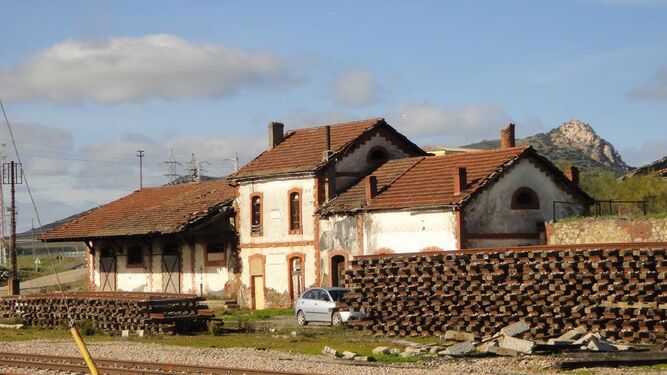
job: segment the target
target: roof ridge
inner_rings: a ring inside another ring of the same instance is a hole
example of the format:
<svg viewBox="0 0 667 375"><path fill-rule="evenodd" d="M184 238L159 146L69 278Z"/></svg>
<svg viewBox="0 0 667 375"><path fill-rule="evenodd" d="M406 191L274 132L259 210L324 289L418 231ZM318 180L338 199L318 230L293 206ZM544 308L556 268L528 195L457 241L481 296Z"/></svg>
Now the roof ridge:
<svg viewBox="0 0 667 375"><path fill-rule="evenodd" d="M289 129L288 132L294 132L306 130L319 129L325 128L327 126L335 126L354 125L362 123L367 122L375 121L375 123L382 121L387 121L382 117L375 117L371 118L344 122L326 124L322 124L300 128L294 129Z"/></svg>

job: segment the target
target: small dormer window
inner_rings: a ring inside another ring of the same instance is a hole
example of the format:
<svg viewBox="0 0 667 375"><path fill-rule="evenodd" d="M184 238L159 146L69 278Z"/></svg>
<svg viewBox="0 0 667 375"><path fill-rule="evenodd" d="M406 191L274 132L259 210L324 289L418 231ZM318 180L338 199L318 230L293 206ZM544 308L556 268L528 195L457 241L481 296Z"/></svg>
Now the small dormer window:
<svg viewBox="0 0 667 375"><path fill-rule="evenodd" d="M514 192L512 199L512 203L511 208L517 210L536 209L540 209L539 200L537 194L531 189L527 187L521 187Z"/></svg>
<svg viewBox="0 0 667 375"><path fill-rule="evenodd" d="M368 157L368 162L372 164L380 164L386 162L389 158L388 152L385 148L380 146L377 146L372 148L369 152Z"/></svg>

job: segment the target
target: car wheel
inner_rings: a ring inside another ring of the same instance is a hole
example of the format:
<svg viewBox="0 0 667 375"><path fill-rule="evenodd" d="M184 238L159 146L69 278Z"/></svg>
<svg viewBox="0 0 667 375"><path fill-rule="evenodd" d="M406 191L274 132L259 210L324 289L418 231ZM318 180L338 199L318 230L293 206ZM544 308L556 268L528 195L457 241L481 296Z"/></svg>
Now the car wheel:
<svg viewBox="0 0 667 375"><path fill-rule="evenodd" d="M331 322L333 326L340 326L342 323L342 318L339 312L334 312L332 315Z"/></svg>
<svg viewBox="0 0 667 375"><path fill-rule="evenodd" d="M308 324L308 323L306 320L305 313L302 311L298 311L297 316L297 322L300 326L304 326Z"/></svg>

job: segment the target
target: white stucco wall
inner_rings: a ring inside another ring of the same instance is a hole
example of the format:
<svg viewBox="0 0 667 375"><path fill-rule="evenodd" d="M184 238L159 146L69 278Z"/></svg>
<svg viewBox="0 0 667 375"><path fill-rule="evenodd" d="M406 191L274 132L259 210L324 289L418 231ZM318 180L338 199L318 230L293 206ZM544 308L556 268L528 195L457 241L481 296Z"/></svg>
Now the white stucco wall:
<svg viewBox="0 0 667 375"><path fill-rule="evenodd" d="M219 294L223 292L226 285L232 278L233 274L227 266L220 265L212 266L205 266L205 242L196 242L193 247L189 244L181 244L181 263L180 284L182 293L191 293L200 294L203 289L203 294ZM144 251L144 267L128 268L126 255L128 244L123 243L123 255L116 255L116 291L146 292L163 292L162 261L161 256L164 243L161 239L155 239L151 242L153 251L151 256L146 247ZM93 261L94 266L93 275L96 288L101 288L100 265L100 256L103 242L95 246L96 250ZM231 255L231 249L228 249L226 254L228 266Z"/></svg>
<svg viewBox="0 0 667 375"><path fill-rule="evenodd" d="M368 162L368 155L372 148L376 146L383 146L388 153L390 159L403 158L409 156L394 145L380 134L376 134L367 141L337 162L334 169L338 173L344 172L353 173L365 172L373 167ZM359 177L339 177L336 178L336 192L344 190L359 179Z"/></svg>
<svg viewBox="0 0 667 375"><path fill-rule="evenodd" d="M282 178L266 181L244 182L240 184L239 189L238 205L239 211L240 240L242 244L253 243L253 244L275 242L301 241L305 240L312 241L314 237L315 177L307 178ZM302 215L303 234L289 234L289 215L288 192L293 189L301 189ZM251 236L251 196L255 193L262 193L262 208L263 234L259 236Z"/></svg>
<svg viewBox="0 0 667 375"><path fill-rule="evenodd" d="M537 224L551 219L553 212L553 200L574 202L574 198L554 182L549 175L541 170L527 159L522 159L497 181L470 201L464 212L464 225L467 232L472 234L483 233L537 233ZM512 196L517 189L524 186L530 188L537 194L539 201L539 209L515 210L511 209ZM558 205L559 217L570 215L582 210L582 206L568 206ZM491 245L495 243L500 245L523 244L527 241L520 239L516 241L479 241L474 247Z"/></svg>
<svg viewBox="0 0 667 375"><path fill-rule="evenodd" d="M372 212L364 215L364 254L369 255L379 248L389 248L398 253L417 252L429 247L438 247L444 250L453 250L457 248L456 231L456 221L455 214L451 212L425 211L406 212L400 211L391 212Z"/></svg>

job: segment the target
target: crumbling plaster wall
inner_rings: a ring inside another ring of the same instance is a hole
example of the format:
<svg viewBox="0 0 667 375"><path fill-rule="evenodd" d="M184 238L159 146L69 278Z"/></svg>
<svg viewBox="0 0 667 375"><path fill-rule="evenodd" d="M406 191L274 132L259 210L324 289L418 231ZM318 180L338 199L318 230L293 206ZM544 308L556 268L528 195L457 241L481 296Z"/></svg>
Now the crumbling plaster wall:
<svg viewBox="0 0 667 375"><path fill-rule="evenodd" d="M393 211L383 212L372 212L364 214L363 239L364 243L363 247L365 255L373 254L375 250L382 248L388 248L398 253L418 252L429 248L436 247L445 250L453 250L457 248L457 240L456 233L457 229L455 213L448 211Z"/></svg>
<svg viewBox="0 0 667 375"><path fill-rule="evenodd" d="M549 245L574 244L599 243L640 242L667 242L667 219L639 218L635 219L623 218L594 218L591 217L546 223L547 240Z"/></svg>
<svg viewBox="0 0 667 375"><path fill-rule="evenodd" d="M524 233L538 233L538 224L549 220L553 215L553 200L575 202L574 198L560 186L554 182L550 176L527 159L523 159L507 171L491 186L474 197L464 208L464 229L467 234L501 234ZM525 209L517 210L511 208L512 196L517 189L524 186L530 188L537 194L539 201L539 209ZM584 207L580 205L557 205L558 217L565 217L584 213ZM468 240L467 247L473 247L493 245L493 241L472 241ZM503 241L502 246L520 245L526 243L527 239L518 239L514 241ZM538 238L528 242L538 243Z"/></svg>
<svg viewBox="0 0 667 375"><path fill-rule="evenodd" d="M376 134L367 141L348 154L335 164L335 173L355 173L364 174L375 167L368 162L368 157L370 152L374 147L379 146L383 147L388 153L389 159L394 159L403 158L409 156L380 134ZM357 181L360 177L348 176L336 176L336 191L341 192Z"/></svg>
<svg viewBox="0 0 667 375"><path fill-rule="evenodd" d="M180 244L181 260L180 284L182 293L209 294L231 294L235 293L234 275L230 265L231 251L227 252L227 266L205 266L205 243L198 242L193 245L185 244ZM132 292L163 292L162 263L162 248L167 241L158 238L150 241L152 252L144 248L143 257L144 261L142 267L127 267L127 248L136 242L116 241L112 244L118 248L119 244L123 249L122 254L116 255L116 290ZM95 246L95 252L93 260L94 268L93 272L95 287L101 289L100 264L101 248L109 243L102 241Z"/></svg>
<svg viewBox="0 0 667 375"><path fill-rule="evenodd" d="M337 255L344 255L348 261L356 255L362 255L361 243L359 239L359 216L347 215L334 215L329 217L320 219L319 223L320 271L320 276L321 285L330 285L331 270L331 257Z"/></svg>

